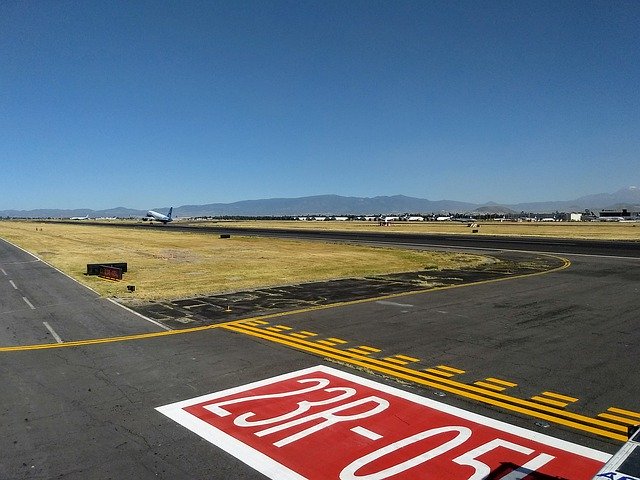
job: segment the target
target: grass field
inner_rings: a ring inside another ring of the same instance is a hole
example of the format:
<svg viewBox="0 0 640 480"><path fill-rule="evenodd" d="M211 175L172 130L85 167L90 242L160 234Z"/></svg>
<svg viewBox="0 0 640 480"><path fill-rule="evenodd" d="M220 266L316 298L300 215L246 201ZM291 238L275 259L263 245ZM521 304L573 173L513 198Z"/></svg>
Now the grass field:
<svg viewBox="0 0 640 480"><path fill-rule="evenodd" d="M0 221L0 237L24 248L105 296L150 300L183 298L202 294L244 290L267 286L294 284L309 281L428 269L460 268L496 261L489 257L449 253L421 252L388 248L377 248L351 245L236 236L225 240L211 234L156 231L148 229L129 229L71 224L67 225L38 222ZM116 282L85 275L87 263L128 262L128 270L123 281ZM128 293L126 287L129 283L136 286L135 294Z"/></svg>
<svg viewBox="0 0 640 480"><path fill-rule="evenodd" d="M446 221L442 222L393 222L388 226L381 226L376 222L354 221L345 222L337 221L318 222L314 221L223 221L215 223L208 222L198 223L192 225L225 225L237 227L316 229L348 231L446 234L472 234L472 230L477 229L477 235L528 236L556 238L592 239L611 240L627 240L640 241L640 223L614 222L518 222L476 222L477 226L472 228L463 223Z"/></svg>

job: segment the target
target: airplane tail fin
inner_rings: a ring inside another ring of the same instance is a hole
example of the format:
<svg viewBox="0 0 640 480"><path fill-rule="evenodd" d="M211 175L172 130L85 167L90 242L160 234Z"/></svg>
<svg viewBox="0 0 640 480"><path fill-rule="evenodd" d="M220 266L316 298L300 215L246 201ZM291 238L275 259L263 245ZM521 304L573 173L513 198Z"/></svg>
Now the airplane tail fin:
<svg viewBox="0 0 640 480"><path fill-rule="evenodd" d="M173 207L170 207L169 211L167 216L168 216L169 219L172 219L172 213Z"/></svg>

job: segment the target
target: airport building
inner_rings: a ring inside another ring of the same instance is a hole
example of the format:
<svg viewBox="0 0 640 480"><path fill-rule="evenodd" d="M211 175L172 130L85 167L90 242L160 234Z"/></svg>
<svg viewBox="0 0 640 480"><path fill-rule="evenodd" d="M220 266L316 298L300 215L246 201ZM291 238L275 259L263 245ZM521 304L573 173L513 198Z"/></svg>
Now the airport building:
<svg viewBox="0 0 640 480"><path fill-rule="evenodd" d="M620 219L627 220L636 219L640 216L640 212L631 212L627 209L622 209L620 210L601 210L598 216L602 219Z"/></svg>

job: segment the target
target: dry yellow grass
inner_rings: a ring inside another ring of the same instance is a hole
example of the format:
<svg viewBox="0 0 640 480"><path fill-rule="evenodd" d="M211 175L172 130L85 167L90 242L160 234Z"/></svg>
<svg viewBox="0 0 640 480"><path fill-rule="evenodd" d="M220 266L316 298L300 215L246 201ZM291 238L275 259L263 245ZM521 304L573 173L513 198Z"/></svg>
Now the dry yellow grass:
<svg viewBox="0 0 640 480"><path fill-rule="evenodd" d="M309 221L222 221L220 222L192 223L196 225L270 228L314 229L344 231L417 233L440 234L472 234L473 229L478 229L477 235L532 236L536 237L640 241L640 223L591 222L476 222L477 226L471 228L465 223L446 221L442 222L393 222L388 226L381 226L376 222L354 221L327 221L323 222Z"/></svg>
<svg viewBox="0 0 640 480"><path fill-rule="evenodd" d="M77 224L67 225L45 223L0 221L0 237L18 245L50 263L105 296L151 299L181 298L204 294L299 283L309 281L417 270L428 268L459 268L495 261L488 257L450 253L422 252L327 243L233 236L229 239L222 239L212 234L91 226ZM85 275L87 263L127 262L129 270L120 283ZM126 284L136 285L136 292L132 295L126 292Z"/></svg>

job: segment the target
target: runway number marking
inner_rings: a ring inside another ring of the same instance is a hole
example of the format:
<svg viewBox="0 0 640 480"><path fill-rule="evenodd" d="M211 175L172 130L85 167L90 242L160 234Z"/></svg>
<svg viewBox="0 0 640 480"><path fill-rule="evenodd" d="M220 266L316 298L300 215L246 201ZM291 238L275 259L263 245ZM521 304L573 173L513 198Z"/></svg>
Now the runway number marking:
<svg viewBox="0 0 640 480"><path fill-rule="evenodd" d="M272 479L310 479L371 480L423 478L446 478L450 480L527 480L533 478L569 478L573 480L591 479L609 458L608 454L504 423L328 367L318 366L160 407L159 411Z"/></svg>

